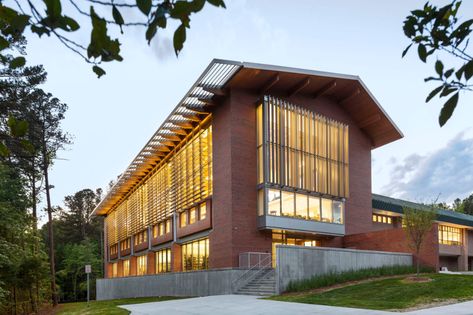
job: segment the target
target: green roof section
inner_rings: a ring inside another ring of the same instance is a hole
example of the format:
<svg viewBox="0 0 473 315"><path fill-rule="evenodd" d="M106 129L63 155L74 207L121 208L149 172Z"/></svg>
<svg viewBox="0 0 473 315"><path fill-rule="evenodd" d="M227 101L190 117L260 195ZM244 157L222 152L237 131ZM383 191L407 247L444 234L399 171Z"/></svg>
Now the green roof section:
<svg viewBox="0 0 473 315"><path fill-rule="evenodd" d="M423 210L429 209L429 207L425 205L404 200L398 199L376 194L372 194L372 207L375 209L393 212L401 214L403 213L403 207L409 207L414 209ZM437 209L438 216L437 221L467 226L469 227L473 227L473 216L466 214L449 210L441 209Z"/></svg>

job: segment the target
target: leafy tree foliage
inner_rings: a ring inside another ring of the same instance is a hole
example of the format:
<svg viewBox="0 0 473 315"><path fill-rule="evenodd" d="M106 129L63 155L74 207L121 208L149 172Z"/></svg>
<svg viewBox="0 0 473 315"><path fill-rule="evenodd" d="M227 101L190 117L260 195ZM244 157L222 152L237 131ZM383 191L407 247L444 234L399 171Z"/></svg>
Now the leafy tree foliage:
<svg viewBox="0 0 473 315"><path fill-rule="evenodd" d="M37 204L43 179L47 204L48 220L52 223L52 207L50 197L49 170L59 150L63 149L65 145L70 144L70 137L60 128L67 106L51 95L38 88L39 84L44 82L46 74L41 66L35 67L25 67L21 65L12 68L13 57L8 56L1 59L0 68L0 106L0 151L3 162L20 171L21 178L26 180L28 193L30 197L33 218L32 227L36 232ZM49 250L51 275L51 292L54 305L57 301L56 294L54 250ZM10 41L20 49L25 45L21 36ZM49 239L51 243L49 247L54 248L54 238L51 230ZM53 224L48 224L48 228L52 229Z"/></svg>
<svg viewBox="0 0 473 315"><path fill-rule="evenodd" d="M473 76L473 55L469 49L469 41L472 30L473 19L460 21L459 12L463 0L454 0L442 7L438 7L427 2L422 9L413 10L404 22L404 33L412 42L402 53L403 58L412 46L417 46L417 52L420 59L425 63L430 57L435 55L437 59L434 66L436 74L425 79L426 83L432 81L440 84L430 92L426 99L426 103L437 96L441 99L449 97L444 104L439 116L439 125L443 126L451 117L459 100L461 91L473 91L473 85L470 80ZM440 58L447 55L454 57L458 62L454 65L446 65Z"/></svg>
<svg viewBox="0 0 473 315"><path fill-rule="evenodd" d="M420 262L419 258L421 249L425 240L426 235L432 228L433 223L437 216L437 214L434 205L429 209L420 210L412 208L407 207L403 208L404 218L403 216L403 221L405 225L407 236L409 240L409 246L415 251L416 257L417 276L419 276L420 268Z"/></svg>
<svg viewBox="0 0 473 315"><path fill-rule="evenodd" d="M58 263L58 270L57 275L61 290L61 299L65 301L76 301L86 299L87 293L85 265L91 265L92 271L90 275L90 284L91 296L95 297L95 279L102 277L102 264L100 246L99 242L96 240L88 239L82 241L79 243L68 243L63 248L63 253L64 259Z"/></svg>
<svg viewBox="0 0 473 315"><path fill-rule="evenodd" d="M226 8L223 0L180 0L138 0L134 1L94 0L83 1L71 0L48 0L38 1L32 0L30 1L14 1L15 6L8 6L0 3L0 60L3 59L2 51L13 47L11 43L21 37L28 29L39 36L45 35L54 36L64 45L76 53L87 62L93 65L92 70L100 77L106 73L99 65L103 62L122 61L120 46L120 41L109 34L109 27L117 27L123 33L124 27L144 27L144 38L150 43L157 33L158 29L167 29L169 20L175 20L178 24L173 37L173 44L176 55L182 50L186 37L186 32L190 27L190 16L202 10L206 2L218 7ZM80 25L77 21L78 16L84 16L90 19L92 27L90 35L90 43L86 46L71 39L70 34L81 31ZM22 67L25 63L25 57L21 55L8 61L11 68ZM73 11L66 14L63 9L65 2L72 6ZM136 17L136 20L126 19L124 12ZM108 12L103 14L99 12Z"/></svg>
<svg viewBox="0 0 473 315"><path fill-rule="evenodd" d="M91 296L95 296L95 279L102 277L103 273L102 248L103 241L102 218L96 217L92 218L90 214L100 200L102 192L101 189L94 190L88 189L84 189L74 194L64 197L65 209L56 207L52 210L55 215L53 222L55 261L57 268L56 278L59 286L59 296L62 301L71 301L84 300L86 297L86 275L84 272L84 266L88 264L92 265L91 284ZM45 244L49 244L49 235L47 226L43 226L41 230Z"/></svg>
<svg viewBox="0 0 473 315"><path fill-rule="evenodd" d="M1 162L0 167L0 285L0 313L27 313L38 310L38 304L42 303L47 288L44 283L47 278L47 257L42 248L37 247L36 234L32 226L33 219L27 210L30 204L25 187L18 170Z"/></svg>
<svg viewBox="0 0 473 315"><path fill-rule="evenodd" d="M63 214L64 220L68 222L67 226L63 227L70 230L68 234L72 240L85 240L86 238L99 239L100 237L101 224L100 220L94 219L91 216L94 209L100 201L102 193L102 189L97 189L95 192L90 189L84 189L72 195L65 197L64 201L68 211Z"/></svg>
<svg viewBox="0 0 473 315"><path fill-rule="evenodd" d="M456 198L451 205L448 204L444 202L440 203L439 203L435 206L440 209L449 210L463 213L471 215L473 215L473 194L471 194L471 195L463 199L463 200L459 198Z"/></svg>
<svg viewBox="0 0 473 315"><path fill-rule="evenodd" d="M471 195L462 200L458 198L454 201L454 205L453 210L467 214L472 215L473 215L473 194L471 194Z"/></svg>

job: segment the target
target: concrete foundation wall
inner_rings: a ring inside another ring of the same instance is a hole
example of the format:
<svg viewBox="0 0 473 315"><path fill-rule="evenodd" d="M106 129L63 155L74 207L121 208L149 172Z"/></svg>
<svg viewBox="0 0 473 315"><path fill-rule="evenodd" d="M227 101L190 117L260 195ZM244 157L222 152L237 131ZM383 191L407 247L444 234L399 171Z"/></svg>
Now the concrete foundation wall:
<svg viewBox="0 0 473 315"><path fill-rule="evenodd" d="M278 292L284 292L289 282L294 281L308 279L315 275L320 275L332 272L339 272L387 266L411 266L413 263L412 255L407 253L399 253L375 251L332 248L277 245L277 252L276 284Z"/></svg>
<svg viewBox="0 0 473 315"><path fill-rule="evenodd" d="M189 272L167 273L163 274L132 277L101 279L97 279L96 289L97 291L96 300L106 300L122 298L147 297L156 296L202 296L228 294L232 294L232 283L246 271L242 269L219 269L215 270L208 270Z"/></svg>

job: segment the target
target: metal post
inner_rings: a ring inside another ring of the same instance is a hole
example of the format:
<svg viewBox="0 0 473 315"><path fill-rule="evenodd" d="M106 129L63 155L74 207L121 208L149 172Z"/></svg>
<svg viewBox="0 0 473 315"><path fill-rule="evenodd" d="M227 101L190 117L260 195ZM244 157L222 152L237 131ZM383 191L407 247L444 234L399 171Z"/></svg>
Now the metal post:
<svg viewBox="0 0 473 315"><path fill-rule="evenodd" d="M89 277L89 275L91 272L91 265L85 265L85 272L87 275L87 307L89 307L90 295Z"/></svg>
<svg viewBox="0 0 473 315"><path fill-rule="evenodd" d="M89 306L90 295L89 284L89 273L87 273L87 306Z"/></svg>

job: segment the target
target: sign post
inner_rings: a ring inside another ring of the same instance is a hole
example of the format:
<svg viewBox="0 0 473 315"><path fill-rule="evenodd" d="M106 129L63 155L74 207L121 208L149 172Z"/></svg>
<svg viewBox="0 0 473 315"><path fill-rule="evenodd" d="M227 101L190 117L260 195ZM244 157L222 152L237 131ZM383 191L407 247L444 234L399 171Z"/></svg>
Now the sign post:
<svg viewBox="0 0 473 315"><path fill-rule="evenodd" d="M87 306L89 306L90 293L88 292L90 292L89 287L89 275L91 272L91 265L85 265L85 272L87 275Z"/></svg>

